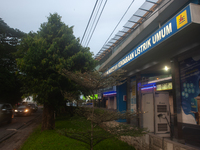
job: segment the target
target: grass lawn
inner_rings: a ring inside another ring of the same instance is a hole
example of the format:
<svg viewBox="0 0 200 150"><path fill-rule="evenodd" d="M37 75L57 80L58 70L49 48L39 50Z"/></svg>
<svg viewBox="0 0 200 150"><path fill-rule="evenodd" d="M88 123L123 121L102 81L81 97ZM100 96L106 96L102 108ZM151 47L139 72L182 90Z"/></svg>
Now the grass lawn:
<svg viewBox="0 0 200 150"><path fill-rule="evenodd" d="M22 147L21 150L72 150L87 150L86 144L76 140L66 137L62 135L58 134L56 130L52 130L46 131L41 132L41 128L39 125L39 127L35 129L35 130L26 141ZM90 122L85 119L85 118L77 116L73 116L75 117L60 117L56 119L56 129L62 129L64 128L69 129L84 130L82 131L87 130L90 126ZM112 139L107 139L101 142L93 148L95 150L135 150L134 147L130 146L126 143L121 141L114 138ZM104 132L103 129L102 132Z"/></svg>

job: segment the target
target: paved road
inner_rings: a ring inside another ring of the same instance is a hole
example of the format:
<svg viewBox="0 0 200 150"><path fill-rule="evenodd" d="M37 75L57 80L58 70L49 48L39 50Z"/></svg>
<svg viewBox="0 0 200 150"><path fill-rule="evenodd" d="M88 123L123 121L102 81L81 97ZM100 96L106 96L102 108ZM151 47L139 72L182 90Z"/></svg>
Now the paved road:
<svg viewBox="0 0 200 150"><path fill-rule="evenodd" d="M19 148L36 126L40 123L41 123L42 115L42 111L40 107L37 112L32 114L31 116L23 117L16 117L13 119L11 124L7 124L5 123L1 125L0 126L0 150L14 150L19 149Z"/></svg>

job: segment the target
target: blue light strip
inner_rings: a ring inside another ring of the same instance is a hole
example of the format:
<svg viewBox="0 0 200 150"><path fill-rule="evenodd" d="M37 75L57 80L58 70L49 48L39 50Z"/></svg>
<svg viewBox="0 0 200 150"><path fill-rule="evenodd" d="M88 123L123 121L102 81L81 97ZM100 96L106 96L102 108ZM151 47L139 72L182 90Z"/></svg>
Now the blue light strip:
<svg viewBox="0 0 200 150"><path fill-rule="evenodd" d="M154 89L152 88L156 89L156 86L152 86L151 87L147 87L141 88L141 90L145 90Z"/></svg>
<svg viewBox="0 0 200 150"><path fill-rule="evenodd" d="M107 92L104 92L103 95L106 96L112 95L116 95L118 93L115 91L111 91Z"/></svg>
<svg viewBox="0 0 200 150"><path fill-rule="evenodd" d="M115 95L117 94L103 94L103 96L108 96Z"/></svg>

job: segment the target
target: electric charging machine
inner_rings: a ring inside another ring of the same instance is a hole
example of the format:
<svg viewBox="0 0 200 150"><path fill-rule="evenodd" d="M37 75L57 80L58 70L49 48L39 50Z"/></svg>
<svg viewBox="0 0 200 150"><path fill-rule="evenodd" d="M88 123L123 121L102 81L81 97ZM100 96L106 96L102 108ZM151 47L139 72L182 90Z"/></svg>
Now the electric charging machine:
<svg viewBox="0 0 200 150"><path fill-rule="evenodd" d="M170 131L170 113L169 98L169 94L170 93L161 91L159 92L143 93L142 96L142 109L143 115L142 119L143 125L144 128L148 128L150 132L159 133L169 133Z"/></svg>

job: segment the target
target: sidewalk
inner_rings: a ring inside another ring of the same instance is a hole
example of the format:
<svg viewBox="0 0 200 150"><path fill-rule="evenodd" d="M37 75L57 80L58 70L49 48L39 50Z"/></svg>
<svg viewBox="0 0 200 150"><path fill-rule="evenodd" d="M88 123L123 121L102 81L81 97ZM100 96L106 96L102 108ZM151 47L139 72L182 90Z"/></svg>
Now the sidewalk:
<svg viewBox="0 0 200 150"><path fill-rule="evenodd" d="M180 143L175 140L173 140L173 141L168 138L161 137L157 135L152 133L149 133L141 137L122 136L121 135L121 140L136 148L136 150L200 150L200 148L189 145L183 144ZM111 121L103 124L107 125L111 125L116 124L116 125L120 123L116 121Z"/></svg>

